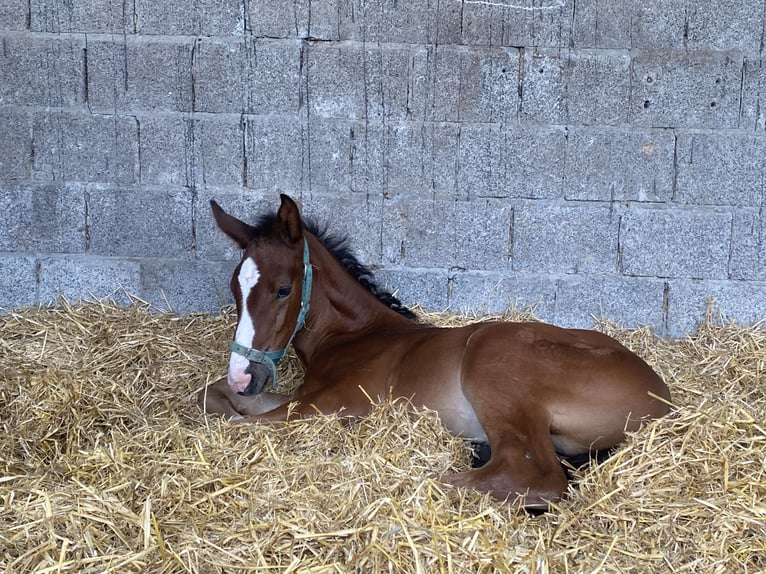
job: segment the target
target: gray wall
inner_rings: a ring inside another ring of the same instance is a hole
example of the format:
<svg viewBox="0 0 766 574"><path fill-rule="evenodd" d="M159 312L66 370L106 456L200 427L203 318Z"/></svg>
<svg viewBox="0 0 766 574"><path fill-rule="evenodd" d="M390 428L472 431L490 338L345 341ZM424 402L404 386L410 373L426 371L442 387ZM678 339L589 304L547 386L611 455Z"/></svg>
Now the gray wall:
<svg viewBox="0 0 766 574"><path fill-rule="evenodd" d="M228 279L238 253L212 226L207 203L212 196L242 218L276 204L278 190L300 198L306 213L350 235L363 260L406 300L437 310L493 310L536 303L539 316L564 325L590 326L593 316L617 319L627 326L653 324L660 333L678 335L694 327L711 295L727 316L748 324L766 317L766 255L764 251L764 158L766 154L766 69L763 54L766 1L727 1L463 0L195 0L4 0L0 21L0 306L9 307L110 293L119 287L177 311L212 310L229 301Z"/></svg>

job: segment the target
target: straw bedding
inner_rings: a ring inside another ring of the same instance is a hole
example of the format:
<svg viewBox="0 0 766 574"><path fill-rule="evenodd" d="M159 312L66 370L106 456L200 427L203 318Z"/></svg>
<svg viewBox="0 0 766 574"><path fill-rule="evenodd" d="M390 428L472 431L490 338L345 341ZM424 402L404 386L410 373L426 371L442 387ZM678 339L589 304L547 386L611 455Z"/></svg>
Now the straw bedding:
<svg viewBox="0 0 766 574"><path fill-rule="evenodd" d="M434 413L399 403L378 405L369 417L347 426L334 417L319 417L288 424L235 426L199 413L193 392L223 375L234 319L231 314L178 316L152 312L140 301L128 308L99 302L15 311L0 318L0 572L315 572L756 572L766 570L766 330L708 323L694 335L678 341L656 339L648 330L624 331L600 325L648 360L667 380L678 408L672 416L642 428L607 462L577 474L568 499L550 513L531 517L512 504L501 504L476 492L454 489L435 481L442 474L469 468L469 448L445 432ZM282 366L288 380L297 381L301 371L292 359ZM431 316L429 320L455 324L469 319Z"/></svg>

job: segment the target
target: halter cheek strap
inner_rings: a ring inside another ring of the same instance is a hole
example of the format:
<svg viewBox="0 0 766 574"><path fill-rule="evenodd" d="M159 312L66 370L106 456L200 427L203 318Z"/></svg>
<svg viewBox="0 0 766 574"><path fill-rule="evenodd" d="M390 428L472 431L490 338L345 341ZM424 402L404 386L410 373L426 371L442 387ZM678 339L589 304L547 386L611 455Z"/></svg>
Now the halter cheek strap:
<svg viewBox="0 0 766 574"><path fill-rule="evenodd" d="M269 369L271 376L271 389L275 388L277 377L276 365L283 357L296 335L303 327L309 311L312 286L313 272L309 257L308 241L304 238L304 248L303 259L304 269L302 282L301 305L295 327L285 347L272 351L263 351L246 347L234 341L230 342L229 347L231 351L246 358L250 363L261 364Z"/></svg>

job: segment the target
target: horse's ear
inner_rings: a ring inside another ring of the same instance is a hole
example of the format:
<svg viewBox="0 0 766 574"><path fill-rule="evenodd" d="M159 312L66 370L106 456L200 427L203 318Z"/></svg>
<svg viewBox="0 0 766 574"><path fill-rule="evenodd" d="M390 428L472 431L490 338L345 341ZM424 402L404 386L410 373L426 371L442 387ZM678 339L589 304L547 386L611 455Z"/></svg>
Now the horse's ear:
<svg viewBox="0 0 766 574"><path fill-rule="evenodd" d="M296 243L303 238L303 225L297 204L288 195L280 194L281 203L275 223L277 232L289 243Z"/></svg>
<svg viewBox="0 0 766 574"><path fill-rule="evenodd" d="M254 228L246 223L241 221L225 212L213 199L210 203L215 221L221 230L238 243L241 248L245 249L252 239L254 235Z"/></svg>

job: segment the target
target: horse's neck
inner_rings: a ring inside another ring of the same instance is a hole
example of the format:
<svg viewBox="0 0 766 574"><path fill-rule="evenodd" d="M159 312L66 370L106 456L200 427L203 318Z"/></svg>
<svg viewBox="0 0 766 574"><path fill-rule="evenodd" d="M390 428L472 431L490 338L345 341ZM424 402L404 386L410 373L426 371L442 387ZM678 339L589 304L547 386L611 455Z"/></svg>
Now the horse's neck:
<svg viewBox="0 0 766 574"><path fill-rule="evenodd" d="M415 324L387 306L356 280L330 252L314 236L309 236L309 244L311 263L314 268L311 306L305 328L298 333L295 340L296 350L304 363L308 363L324 342L334 337L350 336L385 328L406 328L415 326Z"/></svg>

